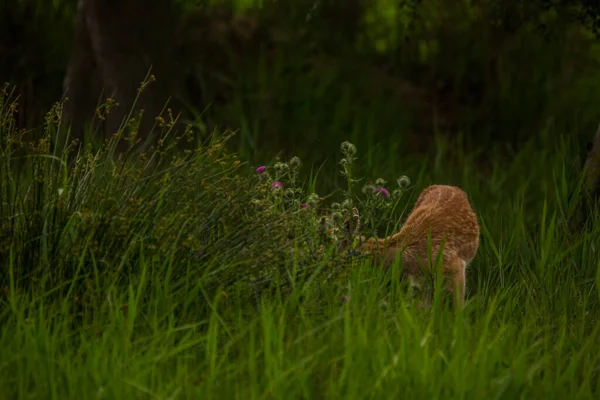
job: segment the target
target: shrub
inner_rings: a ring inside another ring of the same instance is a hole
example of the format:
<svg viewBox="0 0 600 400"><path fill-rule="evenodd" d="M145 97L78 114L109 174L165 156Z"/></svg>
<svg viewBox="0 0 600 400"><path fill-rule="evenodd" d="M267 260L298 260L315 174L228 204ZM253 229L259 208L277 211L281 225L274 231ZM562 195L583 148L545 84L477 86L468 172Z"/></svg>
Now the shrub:
<svg viewBox="0 0 600 400"><path fill-rule="evenodd" d="M226 143L233 134L214 135L194 149L180 150L180 142L193 142L194 128L188 125L180 136L174 131L175 123L161 124L163 132L155 147L144 150L136 144L125 154L115 155L116 143L126 132L119 132L95 150L91 145L82 150L74 141L61 153L51 149L60 123L61 104L57 103L47 115L43 138L33 141L25 140L26 132L16 130L12 113L17 107L6 87L0 101L2 138L0 144L2 183L0 225L0 267L6 274L1 286L27 289L40 284L44 287L65 287L55 295L76 291L80 299L100 299L106 295L89 284L99 277L117 287L139 276L146 259L168 264L168 278L174 286L198 279L207 293L223 292L249 299L259 299L264 290L289 287L318 273L323 282L331 282L343 272L351 254L337 255L336 246L347 234L344 224L353 206L362 206L366 229L375 234L391 216L407 182L406 176L400 179L396 190L386 189L384 179L377 179L374 186L367 183L360 194L353 189L358 181L352 171L357 151L353 143L343 142L341 148L343 157L339 163L347 185L339 200L330 204L325 200L335 194L322 197L314 192L314 184L307 184L301 173L302 161L297 157L253 170L227 151ZM126 122L123 129L129 129L132 124Z"/></svg>

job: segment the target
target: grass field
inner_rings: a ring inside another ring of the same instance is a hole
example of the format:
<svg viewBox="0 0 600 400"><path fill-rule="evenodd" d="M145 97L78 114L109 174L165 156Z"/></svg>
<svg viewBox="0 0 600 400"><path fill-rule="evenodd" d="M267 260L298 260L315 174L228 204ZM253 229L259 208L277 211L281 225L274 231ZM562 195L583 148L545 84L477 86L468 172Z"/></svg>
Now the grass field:
<svg viewBox="0 0 600 400"><path fill-rule="evenodd" d="M9 105L2 105L0 231L0 397L8 399L112 399L343 398L596 399L600 388L600 264L598 254L600 226L596 211L576 230L569 223L578 213L580 152L570 133L552 132L537 136L510 158L487 148L486 164L476 163L476 153L466 153L459 144L439 139L433 153L418 156L401 153L391 158L368 157L370 149L358 148L355 170L372 181L385 178L390 191L401 174L410 177L412 184L391 202L361 194L362 180L349 189L336 164L297 166L296 160L256 173L258 159L249 165L228 152L225 142L215 136L185 154L169 148L115 162L109 149L60 156L52 154L48 140L26 145L11 127ZM342 216L348 200L356 202L381 235L399 225L421 189L432 183L456 184L466 191L479 216L482 232L479 253L467 273L468 303L456 314L437 300L428 312L417 308L399 277L399 269L383 270L359 257L338 257L319 232L320 207ZM47 137L53 136L58 119L48 118ZM273 181L282 181L283 189L273 188ZM336 162L345 155L330 155Z"/></svg>

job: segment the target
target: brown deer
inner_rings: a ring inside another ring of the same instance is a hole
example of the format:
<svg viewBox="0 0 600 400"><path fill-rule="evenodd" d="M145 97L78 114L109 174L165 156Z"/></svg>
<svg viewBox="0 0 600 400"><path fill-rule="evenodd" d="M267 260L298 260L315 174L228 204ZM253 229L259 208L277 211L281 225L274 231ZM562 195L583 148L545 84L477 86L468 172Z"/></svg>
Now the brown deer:
<svg viewBox="0 0 600 400"><path fill-rule="evenodd" d="M424 273L432 275L428 262L430 255L433 263L443 245L442 259L443 275L450 280L450 288L461 307L464 303L466 285L465 278L466 268L476 255L479 245L479 226L477 218L464 191L457 187L444 185L433 185L426 188L419 197L414 207L399 232L382 239L360 237L360 249L370 254L376 263L383 261L384 267L390 267L398 254L402 257L403 272L411 277L424 278ZM358 229L360 221L358 210L353 208L353 230L347 220L346 228L354 234ZM342 251L351 244L346 241L342 245ZM430 244L431 253L427 252Z"/></svg>

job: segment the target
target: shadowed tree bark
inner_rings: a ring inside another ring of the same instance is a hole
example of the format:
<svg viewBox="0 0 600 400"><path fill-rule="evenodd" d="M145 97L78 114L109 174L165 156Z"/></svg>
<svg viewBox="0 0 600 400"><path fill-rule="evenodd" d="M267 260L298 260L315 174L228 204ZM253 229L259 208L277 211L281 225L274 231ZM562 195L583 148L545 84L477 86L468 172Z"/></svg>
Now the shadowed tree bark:
<svg viewBox="0 0 600 400"><path fill-rule="evenodd" d="M582 175L582 182L583 190L574 195L578 196L576 207L569 223L571 232L579 232L586 224L590 219L593 209L597 206L600 195L600 125L599 125L593 141L589 143L587 156L583 168Z"/></svg>
<svg viewBox="0 0 600 400"><path fill-rule="evenodd" d="M585 162L583 171L584 175L584 184L587 190L597 198L600 187L600 124L595 136Z"/></svg>
<svg viewBox="0 0 600 400"><path fill-rule="evenodd" d="M161 111L168 100L172 98L169 106L173 108L175 115L182 109L177 100L183 97L183 82L179 70L174 43L174 17L171 13L171 0L79 0L77 12L74 43L64 82L65 93L69 99L63 113L64 123L72 129L71 137L81 139L86 126L94 117L97 104L111 96L120 106L111 109L107 117L97 128L106 137L115 134L134 103L141 83L150 69L156 79L140 94L132 115L136 117L140 109L144 110L138 133L139 138L146 139L154 124L155 118ZM122 139L117 150L122 151L128 146Z"/></svg>

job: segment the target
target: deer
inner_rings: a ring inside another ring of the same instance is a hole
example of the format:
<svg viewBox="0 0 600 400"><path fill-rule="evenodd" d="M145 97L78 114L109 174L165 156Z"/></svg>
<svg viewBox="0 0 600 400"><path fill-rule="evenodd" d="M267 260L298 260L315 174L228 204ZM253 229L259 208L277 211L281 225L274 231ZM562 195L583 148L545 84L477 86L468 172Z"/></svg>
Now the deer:
<svg viewBox="0 0 600 400"><path fill-rule="evenodd" d="M477 217L469 201L466 193L458 187L446 185L433 185L424 189L400 230L396 233L384 238L358 236L360 251L370 255L376 264L383 262L383 267L390 267L398 256L402 258L403 274L422 282L425 275L433 273L428 265L429 256L434 261L442 248L442 273L450 282L450 290L454 295L454 305L464 306L466 287L466 270L476 255L479 245L480 230ZM350 219L346 220L346 231L356 239L360 223L360 215L357 208L352 208L352 228L350 224ZM352 245L351 241L343 240L340 249L343 251ZM428 291L422 291L425 297L424 302L428 301Z"/></svg>

